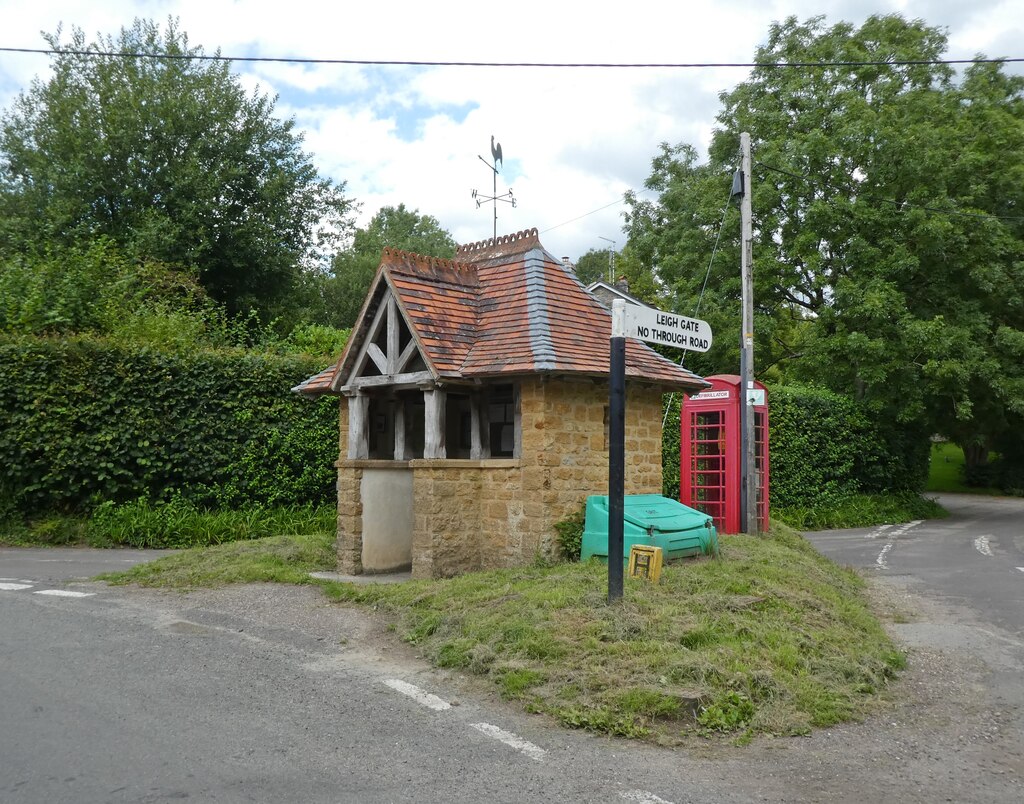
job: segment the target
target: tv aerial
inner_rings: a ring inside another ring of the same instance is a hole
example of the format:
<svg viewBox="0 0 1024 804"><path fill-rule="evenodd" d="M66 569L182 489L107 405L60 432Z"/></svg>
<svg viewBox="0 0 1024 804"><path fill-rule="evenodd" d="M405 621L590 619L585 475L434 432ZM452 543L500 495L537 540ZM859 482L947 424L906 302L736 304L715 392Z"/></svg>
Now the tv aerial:
<svg viewBox="0 0 1024 804"><path fill-rule="evenodd" d="M491 152L493 163L488 162L483 156L477 156L492 172L492 195L487 197L474 188L471 192L471 197L475 200L478 210L484 203L491 201L493 209L493 236L496 240L497 218L497 202L500 201L511 204L514 209L518 204L514 197L512 187L505 193L498 196L496 186L499 164L503 165L503 158L501 144L495 142L494 135L491 135Z"/></svg>

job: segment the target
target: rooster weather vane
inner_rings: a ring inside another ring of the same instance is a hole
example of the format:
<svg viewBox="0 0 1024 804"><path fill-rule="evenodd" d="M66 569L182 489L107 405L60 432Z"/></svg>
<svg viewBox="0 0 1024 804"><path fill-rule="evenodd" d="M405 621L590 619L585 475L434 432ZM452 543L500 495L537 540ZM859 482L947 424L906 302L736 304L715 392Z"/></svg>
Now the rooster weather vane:
<svg viewBox="0 0 1024 804"><path fill-rule="evenodd" d="M503 160L501 144L495 142L494 136L491 134L491 153L493 160L493 164L488 162L482 155L477 157L491 169L493 181L491 196L482 195L475 189L471 191L471 197L475 200L478 210L484 202L491 201L493 208L493 236L496 240L497 218L497 201L509 202L514 209L518 205L511 189L499 196L496 190L496 185L499 163L503 168Z"/></svg>

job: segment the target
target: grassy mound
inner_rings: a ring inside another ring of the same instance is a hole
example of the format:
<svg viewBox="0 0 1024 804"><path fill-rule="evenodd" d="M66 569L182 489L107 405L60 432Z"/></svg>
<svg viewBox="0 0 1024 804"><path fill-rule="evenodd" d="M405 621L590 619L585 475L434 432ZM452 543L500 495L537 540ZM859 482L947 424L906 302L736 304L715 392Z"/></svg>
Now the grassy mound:
<svg viewBox="0 0 1024 804"><path fill-rule="evenodd" d="M328 594L339 600L373 604L396 614L401 634L437 665L464 669L491 678L505 697L521 701L528 710L549 713L565 725L668 743L690 734L797 734L857 717L905 661L870 611L863 597L863 579L820 556L801 536L784 526L776 526L771 538L725 537L722 558L669 565L657 586L628 579L623 604L610 606L606 602L606 568L596 562L476 573L452 579L377 586L328 585Z"/></svg>

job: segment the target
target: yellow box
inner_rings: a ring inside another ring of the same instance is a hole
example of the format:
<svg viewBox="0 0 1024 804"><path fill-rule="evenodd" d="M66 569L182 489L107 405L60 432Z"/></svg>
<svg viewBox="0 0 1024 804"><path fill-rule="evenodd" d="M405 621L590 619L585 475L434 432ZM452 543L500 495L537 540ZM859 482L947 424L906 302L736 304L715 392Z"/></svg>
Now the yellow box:
<svg viewBox="0 0 1024 804"><path fill-rule="evenodd" d="M645 579L656 584L660 578L663 560L663 551L661 547L644 545L632 545L630 550L628 570L629 577Z"/></svg>

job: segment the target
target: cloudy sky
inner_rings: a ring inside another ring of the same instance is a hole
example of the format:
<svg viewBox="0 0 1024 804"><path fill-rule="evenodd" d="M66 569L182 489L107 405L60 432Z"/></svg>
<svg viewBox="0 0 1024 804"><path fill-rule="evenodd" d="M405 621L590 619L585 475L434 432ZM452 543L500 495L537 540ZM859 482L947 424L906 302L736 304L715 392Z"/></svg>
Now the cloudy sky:
<svg viewBox="0 0 1024 804"><path fill-rule="evenodd" d="M490 158L490 136L495 135L505 155L497 193L512 189L517 204L498 203L498 234L537 227L549 252L575 259L588 250L622 246L622 192L641 188L660 142L689 142L704 152L719 108L718 95L746 78L746 69L598 69L419 67L238 63L234 67L246 85L278 96L277 114L295 118L320 173L347 183L347 193L363 205L358 221L364 224L381 206L403 204L435 217L462 243L492 236L492 205L477 208L470 191L492 195L492 174L478 157ZM436 3L389 0L326 3L309 0L178 0L170 3L147 0L0 0L0 47L45 48L40 32L81 27L90 41L99 33L114 33L137 17L162 20L175 15L193 43L225 55L386 61L692 63L750 62L773 21L824 14L830 24L844 19L859 25L869 14L894 12L947 29L950 58L1024 57L1024 0L818 0L743 0L591 2L442 0ZM7 108L16 94L49 69L47 56L0 52L0 107Z"/></svg>

